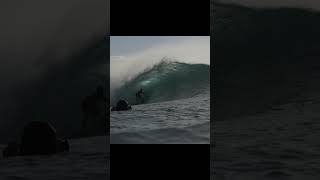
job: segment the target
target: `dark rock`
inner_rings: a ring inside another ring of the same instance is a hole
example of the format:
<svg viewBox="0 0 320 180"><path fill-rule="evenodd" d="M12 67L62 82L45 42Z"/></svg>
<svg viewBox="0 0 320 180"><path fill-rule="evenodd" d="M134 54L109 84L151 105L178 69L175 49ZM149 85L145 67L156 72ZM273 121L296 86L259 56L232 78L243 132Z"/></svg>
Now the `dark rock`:
<svg viewBox="0 0 320 180"><path fill-rule="evenodd" d="M117 106L116 107L112 107L111 111L120 111L131 110L131 106L129 105L127 101L123 100L119 100L117 103Z"/></svg>
<svg viewBox="0 0 320 180"><path fill-rule="evenodd" d="M46 122L37 121L33 121L25 126L23 132L21 140L21 144L13 142L9 143L3 151L3 157L17 156L22 155L41 155L52 154L60 152L68 152L70 147L68 141L63 139L57 139L56 131L50 123Z"/></svg>
<svg viewBox="0 0 320 180"><path fill-rule="evenodd" d="M59 139L57 141L57 152L66 152L64 151L69 152L70 146L69 148L69 144L67 140Z"/></svg>
<svg viewBox="0 0 320 180"><path fill-rule="evenodd" d="M56 152L57 148L57 138L55 129L47 122L34 121L25 126L24 129L21 144L21 154L24 155L47 154L51 154Z"/></svg>
<svg viewBox="0 0 320 180"><path fill-rule="evenodd" d="M36 155L51 154L59 152L69 151L69 144L67 140L58 139L56 133L56 131L51 124L47 123L49 122L34 121L25 126L23 133L23 135L21 141L21 155Z"/></svg>
<svg viewBox="0 0 320 180"><path fill-rule="evenodd" d="M10 142L10 144L9 142L7 146L3 151L3 157L5 157L18 156L20 153L20 145L18 143L14 142Z"/></svg>

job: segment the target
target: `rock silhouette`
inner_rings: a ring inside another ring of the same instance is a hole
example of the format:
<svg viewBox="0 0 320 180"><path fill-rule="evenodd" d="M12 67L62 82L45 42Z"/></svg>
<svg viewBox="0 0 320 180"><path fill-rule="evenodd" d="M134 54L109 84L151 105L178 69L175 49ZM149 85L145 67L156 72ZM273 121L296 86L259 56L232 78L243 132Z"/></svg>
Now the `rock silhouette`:
<svg viewBox="0 0 320 180"><path fill-rule="evenodd" d="M116 107L112 107L111 111L120 111L131 110L131 106L129 105L127 101L123 100L119 100L117 103L117 106Z"/></svg>
<svg viewBox="0 0 320 180"><path fill-rule="evenodd" d="M21 139L21 144L13 142L9 143L3 151L3 156L5 157L22 155L40 155L53 154L59 152L69 151L69 144L67 140L58 139L57 136L56 131L51 124L47 122L37 121L33 121L28 124L24 127Z"/></svg>

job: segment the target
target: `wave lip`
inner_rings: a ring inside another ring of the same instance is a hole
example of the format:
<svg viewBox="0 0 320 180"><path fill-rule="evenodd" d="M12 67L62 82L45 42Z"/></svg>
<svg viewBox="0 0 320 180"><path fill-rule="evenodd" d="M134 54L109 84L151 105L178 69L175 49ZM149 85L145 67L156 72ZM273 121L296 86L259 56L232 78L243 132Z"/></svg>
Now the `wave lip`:
<svg viewBox="0 0 320 180"><path fill-rule="evenodd" d="M113 100L125 99L131 104L136 104L135 94L141 87L144 91L144 97L145 103L150 103L174 100L179 99L192 97L209 91L210 79L210 66L205 64L189 64L181 62L174 61L162 60L161 62L146 70L139 74L134 78L126 82L124 85L117 89L115 91Z"/></svg>

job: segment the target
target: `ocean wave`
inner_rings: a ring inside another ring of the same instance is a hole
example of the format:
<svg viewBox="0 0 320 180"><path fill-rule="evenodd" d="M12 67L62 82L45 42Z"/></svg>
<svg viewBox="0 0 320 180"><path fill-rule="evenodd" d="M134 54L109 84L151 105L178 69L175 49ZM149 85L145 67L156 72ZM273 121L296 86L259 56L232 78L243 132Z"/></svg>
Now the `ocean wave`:
<svg viewBox="0 0 320 180"><path fill-rule="evenodd" d="M192 97L200 94L209 92L210 88L210 66L205 64L189 64L181 62L174 61L162 60L162 61L147 69L122 85L122 86L115 90L114 95L111 100L111 104L114 104L117 100L121 99L125 99L131 104L136 104L136 99L135 94L141 87L144 92L144 103L150 103L167 101L179 99Z"/></svg>

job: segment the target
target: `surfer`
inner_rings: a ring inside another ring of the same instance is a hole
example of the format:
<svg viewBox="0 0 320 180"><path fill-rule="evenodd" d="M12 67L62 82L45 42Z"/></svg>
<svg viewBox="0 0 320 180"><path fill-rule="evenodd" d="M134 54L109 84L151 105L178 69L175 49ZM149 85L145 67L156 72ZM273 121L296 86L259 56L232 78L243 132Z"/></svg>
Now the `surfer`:
<svg viewBox="0 0 320 180"><path fill-rule="evenodd" d="M139 104L144 102L143 95L144 97L144 93L141 87L140 89L136 94L136 103Z"/></svg>
<svg viewBox="0 0 320 180"><path fill-rule="evenodd" d="M98 86L95 93L85 98L82 104L82 110L84 114L84 118L83 123L82 125L83 129L91 131L98 131L98 129L103 128L104 121L105 122L107 122L107 98L105 97L104 90L102 86Z"/></svg>

